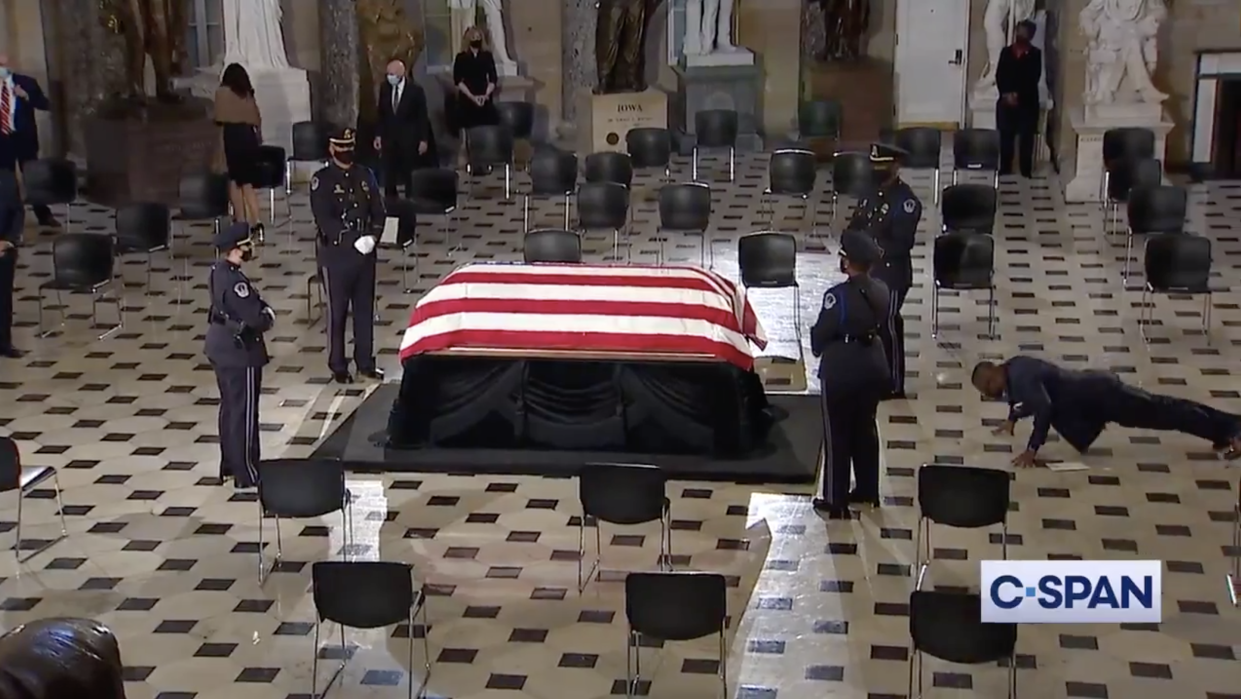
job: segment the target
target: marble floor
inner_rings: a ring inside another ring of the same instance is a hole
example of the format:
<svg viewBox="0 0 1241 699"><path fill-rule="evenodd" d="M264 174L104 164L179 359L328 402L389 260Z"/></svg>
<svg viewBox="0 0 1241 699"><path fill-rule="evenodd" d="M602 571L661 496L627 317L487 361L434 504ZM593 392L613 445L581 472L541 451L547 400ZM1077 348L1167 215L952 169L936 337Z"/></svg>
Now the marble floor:
<svg viewBox="0 0 1241 699"><path fill-rule="evenodd" d="M1241 292L1235 290L1241 259L1241 184L1193 185L1189 229L1213 239L1217 280L1235 291L1216 294L1210 337L1200 333L1201 300L1158 298L1147 342L1139 331L1139 296L1120 283L1124 235L1106 235L1098 207L1064 204L1055 179L1003 182L998 232L998 339L987 339L985 295L944 296L944 323L937 340L930 333L929 247L938 225L928 172L907 174L927 203L907 316L911 398L881 408L886 506L850 523L824 522L809 507L809 489L681 482L671 485L674 548L690 568L724 572L730 581L729 686L733 697L887 699L905 696L916 469L928 461L1005 468L1022 444L990 435L1004 409L980 401L967 380L976 360L1030 352L1073 366L1109 367L1148 389L1200 399L1241 413ZM21 259L17 336L28 357L0 362L0 425L20 443L25 463L59 468L70 535L22 565L0 556L0 627L54 615L93 616L112 626L121 638L130 699L266 699L309 695L314 613L309 590L309 563L330 557L342 545L339 517L285 525L285 562L263 587L256 579L257 506L252 497L208 484L217 471L216 387L201 351L211 250L207 226L184 227L173 262L157 256L150 288L141 256L120 264L128 310L122 331L97 341L87 297L67 297L67 324L53 338L35 339L36 287L50 275L52 234L41 234ZM335 692L353 696L402 696L411 681L428 696L449 699L590 699L623 694L625 626L622 586L614 575L576 592L577 494L572 480L407 474L351 477L356 554L412 563L429 594L429 626L349 633L350 666ZM1108 430L1082 472L1023 471L1015 475L1010 556L1164 559L1164 623L1157 626L1023 626L1018 646L1021 693L1038 697L1223 699L1241 697L1241 611L1231 608L1224 588L1238 473L1212 457L1208 445L1183 436ZM305 457L375 386L329 384L322 326L306 324L306 280L314 265L310 213L304 192L276 203L276 217L292 221L270 229L252 273L260 290L279 312L261 406L264 456ZM466 203L456 231L463 250L428 241L416 253L418 291L466 260L520 258L521 204L499 200L493 182ZM717 183L712 241L718 271L736 274L736 237L764 226L756 206L765 182L765 156L746 155L734 183ZM650 697L718 697L714 641L644 649ZM811 319L837 270L829 196L816 198L817 236L801 228L802 317ZM977 560L998 555L998 532L938 530L932 582L943 585L977 584ZM398 339L417 294L403 294L399 259L390 254L382 263L381 364L394 377ZM927 677L935 696L1002 697L1003 668L955 668L930 661ZM606 569L653 569L659 544L655 529L604 527ZM787 292L752 293L777 354L789 354L794 336ZM58 535L54 491L40 488L26 503L26 549ZM634 260L654 262L652 174L635 189ZM433 672L405 674L409 637L430 643ZM111 212L79 204L72 219L88 231L110 231ZM797 230L805 210L784 201L777 208L778 228ZM674 258L697 262L699 238L675 239ZM561 214L555 202L535 202L536 222L553 226ZM586 239L590 259L611 255L611 235ZM12 536L15 501L4 495L0 536ZM703 176L723 179L722 160L714 159ZM1051 443L1045 455L1068 457L1064 444Z"/></svg>

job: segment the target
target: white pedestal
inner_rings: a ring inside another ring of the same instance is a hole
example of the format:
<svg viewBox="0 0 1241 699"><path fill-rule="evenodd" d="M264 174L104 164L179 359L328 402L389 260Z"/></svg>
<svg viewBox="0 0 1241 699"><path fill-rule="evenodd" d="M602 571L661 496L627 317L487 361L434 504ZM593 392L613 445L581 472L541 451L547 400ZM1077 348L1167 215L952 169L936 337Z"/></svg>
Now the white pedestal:
<svg viewBox="0 0 1241 699"><path fill-rule="evenodd" d="M1104 133L1113 128L1137 127L1150 129L1156 136L1155 157L1164 160L1166 151L1166 138L1174 125L1163 113L1159 105L1109 105L1104 109L1088 107L1077 111L1071 116L1071 124L1077 139L1075 175L1065 188L1065 201L1071 203L1101 202L1104 195L1102 191L1104 168L1102 145Z"/></svg>
<svg viewBox="0 0 1241 699"><path fill-rule="evenodd" d="M687 54L682 57L686 68L728 66L745 66L754 65L755 57L752 51L737 46L734 50L724 51L716 51L706 54Z"/></svg>

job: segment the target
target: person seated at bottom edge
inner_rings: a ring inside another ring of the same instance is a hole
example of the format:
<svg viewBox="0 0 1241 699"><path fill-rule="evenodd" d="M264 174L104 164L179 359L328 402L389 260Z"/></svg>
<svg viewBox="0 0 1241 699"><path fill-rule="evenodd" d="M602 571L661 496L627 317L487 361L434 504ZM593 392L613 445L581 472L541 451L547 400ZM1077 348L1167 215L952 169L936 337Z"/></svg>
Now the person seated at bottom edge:
<svg viewBox="0 0 1241 699"><path fill-rule="evenodd" d="M1012 435L1016 421L1033 416L1034 424L1026 449L1012 463L1019 467L1037 466L1037 455L1052 428L1079 452L1086 452L1110 422L1129 428L1182 432L1210 441L1214 449L1227 459L1241 458L1241 417L1190 400L1155 394L1124 384L1117 375L1107 371L1066 369L1037 358L1016 356L1001 364L984 361L974 367L971 380L974 387L986 398L1006 401L1010 406L1008 417L993 433Z"/></svg>

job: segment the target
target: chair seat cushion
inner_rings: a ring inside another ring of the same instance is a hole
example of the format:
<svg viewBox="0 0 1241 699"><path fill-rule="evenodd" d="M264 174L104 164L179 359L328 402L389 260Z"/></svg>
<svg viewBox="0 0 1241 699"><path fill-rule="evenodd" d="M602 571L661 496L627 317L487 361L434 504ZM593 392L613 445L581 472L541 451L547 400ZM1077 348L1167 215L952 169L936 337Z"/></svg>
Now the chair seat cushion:
<svg viewBox="0 0 1241 699"><path fill-rule="evenodd" d="M20 475L20 487L22 491L26 491L36 486L45 481L56 473L55 467L47 466L38 466L36 467L22 467Z"/></svg>

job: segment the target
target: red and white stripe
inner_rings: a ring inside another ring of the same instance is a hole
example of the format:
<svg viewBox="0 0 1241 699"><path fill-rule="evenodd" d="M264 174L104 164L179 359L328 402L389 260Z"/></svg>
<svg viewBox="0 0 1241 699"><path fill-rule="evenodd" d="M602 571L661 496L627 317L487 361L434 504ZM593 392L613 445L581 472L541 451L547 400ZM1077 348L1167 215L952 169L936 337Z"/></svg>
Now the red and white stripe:
<svg viewBox="0 0 1241 699"><path fill-rule="evenodd" d="M714 272L692 267L669 267L582 265L468 264L447 275L416 304L401 344L400 359L424 353L456 349L553 350L700 355L713 356L747 370L753 368L752 344L761 349L768 343L760 323L740 286Z"/></svg>

